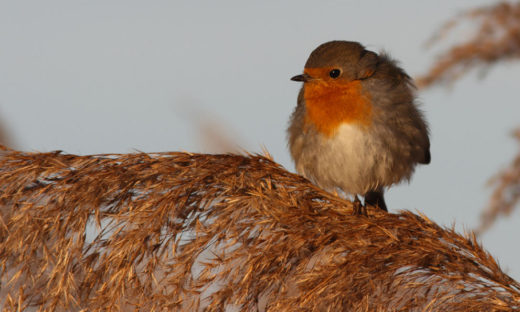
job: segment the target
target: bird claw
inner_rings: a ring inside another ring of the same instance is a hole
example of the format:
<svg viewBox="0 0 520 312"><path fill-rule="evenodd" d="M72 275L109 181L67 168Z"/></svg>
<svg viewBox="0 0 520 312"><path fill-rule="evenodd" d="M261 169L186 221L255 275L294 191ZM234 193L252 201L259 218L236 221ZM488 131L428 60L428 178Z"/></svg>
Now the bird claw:
<svg viewBox="0 0 520 312"><path fill-rule="evenodd" d="M356 194L355 197L353 204L353 215L365 215L366 217L367 213L366 206L362 204L358 196Z"/></svg>

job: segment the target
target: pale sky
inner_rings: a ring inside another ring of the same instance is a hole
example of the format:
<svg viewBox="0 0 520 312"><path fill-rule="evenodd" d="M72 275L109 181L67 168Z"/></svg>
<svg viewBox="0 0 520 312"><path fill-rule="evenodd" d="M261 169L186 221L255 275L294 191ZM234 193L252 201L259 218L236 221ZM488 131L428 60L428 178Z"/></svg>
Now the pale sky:
<svg viewBox="0 0 520 312"><path fill-rule="evenodd" d="M29 1L0 1L0 120L12 135L18 149L30 151L63 150L68 153L81 154L142 151L210 151L199 131L201 123L214 125L215 132L222 131L244 149L258 153L264 145L277 161L290 170L294 170L286 146L285 131L300 85L288 79L301 72L308 54L319 44L334 39L359 41L372 50L386 49L413 77L426 71L439 49L425 50L425 42L447 19L473 6L495 2L470 0L415 1L261 1L90 1ZM387 203L391 211L406 209L421 212L445 227L454 224L459 231L475 227L491 191L485 184L495 172L509 163L518 149L509 133L520 122L517 95L520 67L516 62L494 66L482 80L474 70L450 89L436 88L419 93L420 101L431 128L432 164L418 168L410 184L392 188L387 193ZM502 220L483 236L484 247L496 257L505 271L520 280L520 249L515 248L520 231L520 213L514 213L513 217ZM466 39L470 33L462 31L451 42Z"/></svg>

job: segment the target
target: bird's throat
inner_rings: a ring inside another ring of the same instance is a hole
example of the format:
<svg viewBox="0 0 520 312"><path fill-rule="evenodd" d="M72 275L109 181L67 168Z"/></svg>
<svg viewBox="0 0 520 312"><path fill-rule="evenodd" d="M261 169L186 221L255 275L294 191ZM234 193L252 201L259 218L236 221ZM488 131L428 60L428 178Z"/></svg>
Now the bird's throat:
<svg viewBox="0 0 520 312"><path fill-rule="evenodd" d="M371 116L372 110L370 100L367 95L362 93L362 88L361 81L357 80L351 81L332 81L314 80L304 84L304 97L306 105L306 116L305 120L306 124L311 124L320 132L329 137L334 135L336 129L343 123L358 123L361 125L369 125L371 121Z"/></svg>

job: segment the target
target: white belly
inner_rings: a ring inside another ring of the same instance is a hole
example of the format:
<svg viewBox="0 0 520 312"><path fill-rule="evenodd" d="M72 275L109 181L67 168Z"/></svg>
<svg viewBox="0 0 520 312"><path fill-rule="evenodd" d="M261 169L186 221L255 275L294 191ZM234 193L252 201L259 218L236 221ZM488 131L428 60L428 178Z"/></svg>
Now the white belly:
<svg viewBox="0 0 520 312"><path fill-rule="evenodd" d="M306 133L299 137L301 146L300 155L296 161L296 170L318 185L326 189L331 190L338 188L349 194L360 194L364 195L367 191L390 185L409 178L413 171L414 165L406 156L388 142L392 134L371 131L355 124L343 124L338 129L334 136L329 138L317 133Z"/></svg>

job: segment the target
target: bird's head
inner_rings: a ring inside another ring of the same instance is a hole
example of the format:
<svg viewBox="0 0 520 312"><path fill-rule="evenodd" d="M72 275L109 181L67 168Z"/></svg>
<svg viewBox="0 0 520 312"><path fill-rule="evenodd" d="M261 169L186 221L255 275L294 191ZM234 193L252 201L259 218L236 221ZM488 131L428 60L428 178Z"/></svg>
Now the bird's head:
<svg viewBox="0 0 520 312"><path fill-rule="evenodd" d="M364 125L370 125L372 109L369 92L363 89L362 82L372 77L377 69L379 58L377 54L367 50L360 43L345 41L331 41L321 45L313 51L306 62L303 74L292 77L291 80L303 82L303 97L305 101L306 115L306 122L311 123L320 132L328 136L333 135L338 127L344 123L358 123Z"/></svg>

